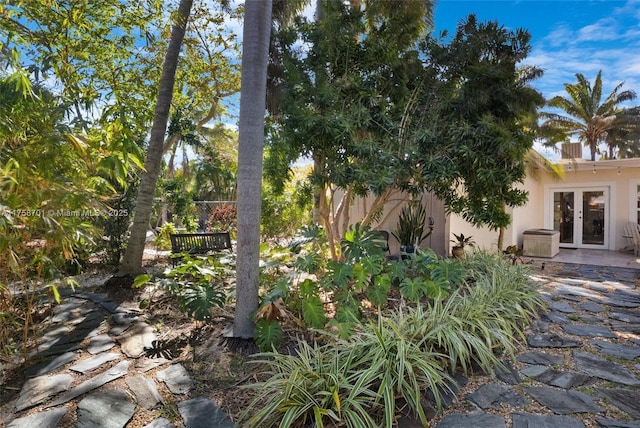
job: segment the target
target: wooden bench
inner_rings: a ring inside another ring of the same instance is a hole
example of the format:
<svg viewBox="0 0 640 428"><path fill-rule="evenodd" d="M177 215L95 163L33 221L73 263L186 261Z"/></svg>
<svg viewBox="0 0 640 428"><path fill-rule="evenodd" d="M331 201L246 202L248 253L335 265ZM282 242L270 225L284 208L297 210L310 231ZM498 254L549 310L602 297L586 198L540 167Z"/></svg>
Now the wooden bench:
<svg viewBox="0 0 640 428"><path fill-rule="evenodd" d="M232 246L229 232L203 232L201 233L178 233L170 235L172 256L174 254L187 253L191 255L196 255L207 254L211 252L220 251L227 249L232 249ZM173 261L175 266L175 257Z"/></svg>

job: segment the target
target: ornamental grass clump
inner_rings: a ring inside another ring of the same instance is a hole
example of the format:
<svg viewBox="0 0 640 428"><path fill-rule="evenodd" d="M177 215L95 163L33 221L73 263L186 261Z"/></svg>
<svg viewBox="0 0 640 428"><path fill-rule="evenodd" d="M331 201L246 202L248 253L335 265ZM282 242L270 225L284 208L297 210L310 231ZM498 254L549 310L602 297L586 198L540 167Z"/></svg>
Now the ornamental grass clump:
<svg viewBox="0 0 640 428"><path fill-rule="evenodd" d="M267 369L260 374L267 380L249 386L259 392L246 411L240 417L246 427L268 427L277 426L284 428L294 426L306 426L311 422L316 427L343 425L350 427L375 428L379 426L374 419L371 404L380 402L376 390L379 374L376 370L363 370L367 357L356 353L357 348L337 346L333 343L321 346L317 344L310 345L300 339L297 355L285 355L275 351L258 354L255 362Z"/></svg>
<svg viewBox="0 0 640 428"><path fill-rule="evenodd" d="M323 346L299 341L297 355L283 355L276 351L259 354L256 361L263 370L258 375L266 380L249 386L257 391L257 395L241 419L250 427L295 427L308 426L393 427L401 403L426 426L428 422L421 403L422 396L429 390L440 408L441 394L453 383L450 374L459 369L467 373L477 366L486 373L501 365L503 355L514 356L517 340L524 340L524 330L543 306L543 301L529 277L527 267L513 265L500 257L476 251L464 260L469 276L448 294L442 293L435 297L378 313L376 319L361 322L347 341L322 333L328 342Z"/></svg>

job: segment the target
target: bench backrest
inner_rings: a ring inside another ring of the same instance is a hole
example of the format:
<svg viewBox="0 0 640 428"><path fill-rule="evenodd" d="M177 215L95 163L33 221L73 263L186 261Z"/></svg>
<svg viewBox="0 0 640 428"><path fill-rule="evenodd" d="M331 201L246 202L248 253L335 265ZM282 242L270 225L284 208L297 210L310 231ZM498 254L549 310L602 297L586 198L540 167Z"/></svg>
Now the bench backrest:
<svg viewBox="0 0 640 428"><path fill-rule="evenodd" d="M229 232L209 232L205 233L184 233L172 234L170 235L172 250L173 253L178 253L185 252L193 254L204 254L210 251L218 251L226 249L232 249L231 241Z"/></svg>

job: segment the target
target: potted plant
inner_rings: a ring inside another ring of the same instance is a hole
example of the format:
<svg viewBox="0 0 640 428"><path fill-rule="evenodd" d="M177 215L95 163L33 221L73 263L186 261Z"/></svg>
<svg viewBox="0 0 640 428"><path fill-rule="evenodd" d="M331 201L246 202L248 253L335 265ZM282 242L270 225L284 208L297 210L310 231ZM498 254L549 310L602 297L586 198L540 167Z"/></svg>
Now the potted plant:
<svg viewBox="0 0 640 428"><path fill-rule="evenodd" d="M419 245L431 234L432 230L425 230L425 225L427 214L423 205L418 201L412 201L402 209L398 220L398 224L395 232L391 234L397 239L400 244L400 249L401 253L414 253Z"/></svg>
<svg viewBox="0 0 640 428"><path fill-rule="evenodd" d="M466 236L462 233L458 234L452 234L456 238L450 241L455 244L452 249L452 255L457 258L462 258L464 255L464 249L467 245L471 247L475 246L475 242L472 236Z"/></svg>

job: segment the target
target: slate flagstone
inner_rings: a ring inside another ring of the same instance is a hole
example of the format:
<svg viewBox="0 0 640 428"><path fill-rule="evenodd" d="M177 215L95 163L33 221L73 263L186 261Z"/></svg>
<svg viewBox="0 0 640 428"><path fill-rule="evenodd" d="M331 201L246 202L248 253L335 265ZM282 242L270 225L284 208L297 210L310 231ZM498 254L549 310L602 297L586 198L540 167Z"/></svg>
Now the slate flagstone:
<svg viewBox="0 0 640 428"><path fill-rule="evenodd" d="M543 387L524 387L523 391L532 396L537 402L550 409L557 414L585 413L594 412L601 412L604 410L595 403L596 397L577 391L560 389L541 386Z"/></svg>
<svg viewBox="0 0 640 428"><path fill-rule="evenodd" d="M640 382L635 373L620 364L608 360L587 352L578 351L574 351L573 356L576 366L579 370L596 377L620 384L631 386L640 386Z"/></svg>
<svg viewBox="0 0 640 428"><path fill-rule="evenodd" d="M615 388L611 389L607 388L596 388L596 391L601 395L605 397L615 406L635 419L640 419L640 391L632 390L624 388Z"/></svg>
<svg viewBox="0 0 640 428"><path fill-rule="evenodd" d="M98 368L106 363L120 358L121 354L115 353L102 353L81 361L74 365L69 367L70 370L84 374L92 371Z"/></svg>
<svg viewBox="0 0 640 428"><path fill-rule="evenodd" d="M563 415L539 415L527 413L512 413L512 427L515 428L584 428L585 426L583 422L575 417Z"/></svg>
<svg viewBox="0 0 640 428"><path fill-rule="evenodd" d="M133 416L135 411L135 405L129 401L129 396L126 392L118 390L110 390L102 392L90 394L84 398L78 403L77 410L78 415L75 428L123 428Z"/></svg>
<svg viewBox="0 0 640 428"><path fill-rule="evenodd" d="M24 384L18 400L15 405L16 411L20 411L30 407L32 407L45 401L59 393L68 389L74 378L68 374L58 374L56 375L45 375L30 379Z"/></svg>
<svg viewBox="0 0 640 428"><path fill-rule="evenodd" d="M61 397L51 403L46 407L53 407L67 402L81 395L97 388L105 384L123 376L127 373L130 363L129 361L122 361L115 366L101 373L73 388Z"/></svg>
<svg viewBox="0 0 640 428"><path fill-rule="evenodd" d="M59 408L40 412L27 416L15 419L5 426L7 428L57 428L59 422L68 410L64 407Z"/></svg>
<svg viewBox="0 0 640 428"><path fill-rule="evenodd" d="M180 364L174 364L156 374L156 375L159 380L165 383L171 392L175 394L186 394L192 389L194 385L185 368Z"/></svg>

